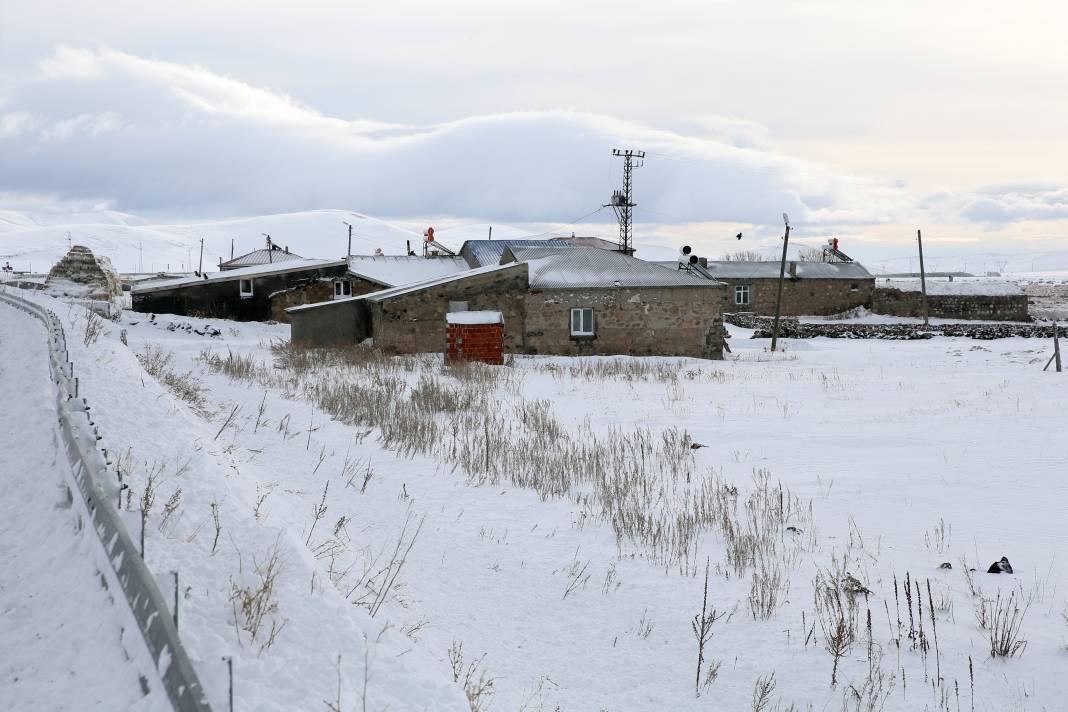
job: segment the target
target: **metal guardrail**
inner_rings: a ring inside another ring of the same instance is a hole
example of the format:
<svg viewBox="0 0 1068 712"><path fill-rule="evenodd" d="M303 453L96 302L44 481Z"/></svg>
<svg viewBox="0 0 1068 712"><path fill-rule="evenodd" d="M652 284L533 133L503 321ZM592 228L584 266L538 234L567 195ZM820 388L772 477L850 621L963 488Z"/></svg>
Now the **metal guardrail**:
<svg viewBox="0 0 1068 712"><path fill-rule="evenodd" d="M55 385L61 437L77 487L82 496L96 532L133 613L175 712L211 712L193 667L183 647L164 598L111 502L117 501L120 489L118 472L97 445L100 437L85 399L78 397L78 383L67 351L65 334L61 322L52 311L15 295L0 286L0 302L21 310L41 320L47 328L51 377Z"/></svg>

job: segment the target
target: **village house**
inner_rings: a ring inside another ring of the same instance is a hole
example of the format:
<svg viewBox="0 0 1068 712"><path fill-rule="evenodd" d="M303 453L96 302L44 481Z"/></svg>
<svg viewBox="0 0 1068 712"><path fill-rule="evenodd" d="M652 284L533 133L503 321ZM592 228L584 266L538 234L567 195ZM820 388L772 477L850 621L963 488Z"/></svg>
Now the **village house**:
<svg viewBox="0 0 1068 712"><path fill-rule="evenodd" d="M875 278L860 264L852 261L826 262L788 261L786 265L781 314L790 316L835 314L871 304ZM777 261L703 261L693 264L663 263L708 279L724 283L728 286L728 311L749 312L765 315L774 314L777 300L781 263Z"/></svg>
<svg viewBox="0 0 1068 712"><path fill-rule="evenodd" d="M274 244L268 239L266 248L261 248L225 261L220 260L219 271L226 271L241 268L304 260L301 256L289 251L288 247L281 247Z"/></svg>
<svg viewBox="0 0 1068 712"><path fill-rule="evenodd" d="M504 351L510 353L570 355L602 354L673 355L719 358L722 354L722 331L718 325L725 303L724 284L687 272L669 269L613 251L552 245L543 240L528 248L516 244L504 244L497 263L446 276L344 299L290 308L293 342L311 345L352 344L371 337L377 346L396 353L442 352L446 344L446 314L465 311L493 311L502 314Z"/></svg>
<svg viewBox="0 0 1068 712"><path fill-rule="evenodd" d="M1029 321L1028 297L1019 286L1005 281L980 278L936 277L926 278L927 304L928 316L935 318L976 320ZM924 317L921 279L879 278L875 285L871 309L874 313L902 317Z"/></svg>
<svg viewBox="0 0 1068 712"><path fill-rule="evenodd" d="M285 309L294 305L330 299L350 288L346 260L310 260L302 259L241 268L179 279L156 280L139 283L131 289L132 302L134 311L232 319L242 321L289 321Z"/></svg>

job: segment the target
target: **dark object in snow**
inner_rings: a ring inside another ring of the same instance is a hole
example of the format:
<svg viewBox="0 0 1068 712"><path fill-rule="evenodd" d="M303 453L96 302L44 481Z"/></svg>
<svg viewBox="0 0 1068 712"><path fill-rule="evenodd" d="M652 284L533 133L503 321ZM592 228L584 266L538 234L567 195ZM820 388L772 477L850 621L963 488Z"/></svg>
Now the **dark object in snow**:
<svg viewBox="0 0 1068 712"><path fill-rule="evenodd" d="M872 592L856 578L851 574L847 572L846 576L842 580L842 587L851 597L859 594L867 595Z"/></svg>
<svg viewBox="0 0 1068 712"><path fill-rule="evenodd" d="M699 443L695 442L690 445L691 450L692 449L699 449L707 446L704 445Z"/></svg>
<svg viewBox="0 0 1068 712"><path fill-rule="evenodd" d="M942 569L952 569L952 563L950 562L945 562L941 564L940 564L939 568Z"/></svg>
<svg viewBox="0 0 1068 712"><path fill-rule="evenodd" d="M1003 556L999 561L993 563L988 570L987 573L996 574L1005 573L1012 574L1013 570L1007 558Z"/></svg>
<svg viewBox="0 0 1068 712"><path fill-rule="evenodd" d="M800 535L802 532L802 530L794 526L787 526L785 531L793 534Z"/></svg>

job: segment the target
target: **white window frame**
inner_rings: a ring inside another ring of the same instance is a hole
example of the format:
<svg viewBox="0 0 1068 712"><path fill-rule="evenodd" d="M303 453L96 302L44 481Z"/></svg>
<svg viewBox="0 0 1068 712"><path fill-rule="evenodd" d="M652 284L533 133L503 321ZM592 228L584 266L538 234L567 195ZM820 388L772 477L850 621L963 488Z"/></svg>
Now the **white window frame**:
<svg viewBox="0 0 1068 712"><path fill-rule="evenodd" d="M334 298L337 299L352 297L352 285L350 280L344 279L334 280Z"/></svg>
<svg viewBox="0 0 1068 712"><path fill-rule="evenodd" d="M594 336L596 332L596 328L593 308L580 307L570 309L570 332L571 336L581 336L583 337ZM576 316L578 317L577 328L576 327Z"/></svg>
<svg viewBox="0 0 1068 712"><path fill-rule="evenodd" d="M239 279L239 294L241 298L248 298L253 296L253 279ZM248 290L244 289L246 284L248 285Z"/></svg>
<svg viewBox="0 0 1068 712"><path fill-rule="evenodd" d="M734 304L738 306L749 306L752 302L752 289L750 284L739 284L734 286ZM740 298L744 293L744 300Z"/></svg>

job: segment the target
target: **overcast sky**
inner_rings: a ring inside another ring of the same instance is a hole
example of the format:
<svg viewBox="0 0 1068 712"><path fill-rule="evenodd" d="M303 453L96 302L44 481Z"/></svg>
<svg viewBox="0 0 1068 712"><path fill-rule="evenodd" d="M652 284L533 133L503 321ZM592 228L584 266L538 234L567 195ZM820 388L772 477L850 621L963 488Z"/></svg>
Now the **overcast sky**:
<svg viewBox="0 0 1068 712"><path fill-rule="evenodd" d="M599 208L620 179L612 147L645 149L649 158L636 175L639 229L660 238L777 233L786 210L802 234L907 242L921 225L945 241L1000 241L1068 247L1068 138L1066 5L1060 3L800 2L565 2L343 3L209 2L0 2L0 208L73 210L101 206L137 214L186 219L338 207L394 218L432 216L523 224L564 224ZM591 231L610 231L611 216L604 210L586 219Z"/></svg>

